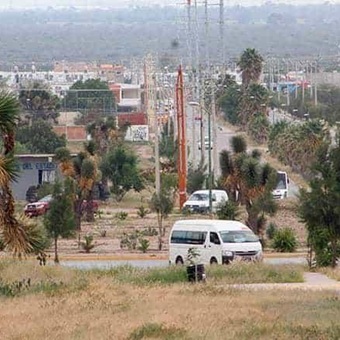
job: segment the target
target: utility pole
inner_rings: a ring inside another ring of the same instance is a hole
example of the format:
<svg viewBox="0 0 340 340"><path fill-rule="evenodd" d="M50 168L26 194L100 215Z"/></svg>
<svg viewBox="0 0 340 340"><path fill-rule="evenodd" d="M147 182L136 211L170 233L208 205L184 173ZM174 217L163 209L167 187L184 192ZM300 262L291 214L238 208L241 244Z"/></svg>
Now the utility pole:
<svg viewBox="0 0 340 340"><path fill-rule="evenodd" d="M155 147L154 145L155 155L155 180L156 194L159 195L160 193L161 182L160 179L160 171L159 148L158 121L156 113L156 77L154 72L152 55L148 55L145 62L144 72L146 95L146 108L148 120L148 124L151 131L152 129L154 134L154 139Z"/></svg>
<svg viewBox="0 0 340 340"><path fill-rule="evenodd" d="M314 85L314 103L316 107L318 104L318 99L317 84L317 77L316 75L318 64L317 60L315 63L315 70Z"/></svg>
<svg viewBox="0 0 340 340"><path fill-rule="evenodd" d="M179 187L179 199L180 208L181 210L186 200L186 183L187 171L186 148L186 126L185 122L184 101L184 88L183 79L182 68L183 67L179 66L176 87L176 102L177 114L178 136L179 154L178 165Z"/></svg>
<svg viewBox="0 0 340 340"><path fill-rule="evenodd" d="M215 88L214 83L212 78L211 80L211 84L212 98L211 103L212 133L213 154L213 160L212 158L213 168L213 174L217 176L218 170L218 162L217 145L217 141L216 120L216 105ZM211 144L209 141L209 149L211 149Z"/></svg>
<svg viewBox="0 0 340 340"><path fill-rule="evenodd" d="M211 140L212 142L211 133L211 117L212 113L211 110L208 110L208 140L209 144L208 155L208 179L209 199L209 214L212 214L212 166L211 147Z"/></svg>
<svg viewBox="0 0 340 340"><path fill-rule="evenodd" d="M222 66L226 65L225 64L225 53L224 48L225 50L224 39L224 0L220 0L219 7L220 11L219 12L219 20L220 36L220 40L221 58L221 62ZM224 68L224 67L222 67L222 71Z"/></svg>

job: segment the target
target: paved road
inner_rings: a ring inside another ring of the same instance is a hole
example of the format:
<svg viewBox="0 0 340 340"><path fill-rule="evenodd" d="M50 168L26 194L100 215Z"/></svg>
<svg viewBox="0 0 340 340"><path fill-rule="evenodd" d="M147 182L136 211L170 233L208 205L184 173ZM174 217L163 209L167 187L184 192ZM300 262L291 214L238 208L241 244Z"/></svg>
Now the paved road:
<svg viewBox="0 0 340 340"><path fill-rule="evenodd" d="M125 265L129 265L138 268L155 268L164 267L168 266L168 260L129 260L125 261L101 260L92 260L90 261L82 260L80 261L61 261L61 265L68 267L76 268L81 269L107 269L111 268ZM294 264L306 264L306 259L303 257L294 257L292 258L272 258L264 259L264 263L275 265Z"/></svg>
<svg viewBox="0 0 340 340"><path fill-rule="evenodd" d="M198 147L201 136L200 125L201 125L199 107L197 106L187 105L187 119L186 123L187 137L187 141L189 149L188 160L191 164L198 164L201 158L201 152ZM219 155L222 150L230 150L230 144L231 138L237 134L235 131L225 126L220 126L217 121L216 134L216 138L212 132L213 148L211 152L212 169L216 178L220 177ZM276 122L282 120L293 122L293 118L289 115L278 111L272 111L270 114L269 121ZM298 187L294 182L290 180L290 183L288 195L292 197L296 196L299 191ZM204 114L203 121L203 137L208 136L208 119L207 114ZM204 150L204 158L206 166L208 165L209 150ZM263 150L261 151L265 152L268 150Z"/></svg>

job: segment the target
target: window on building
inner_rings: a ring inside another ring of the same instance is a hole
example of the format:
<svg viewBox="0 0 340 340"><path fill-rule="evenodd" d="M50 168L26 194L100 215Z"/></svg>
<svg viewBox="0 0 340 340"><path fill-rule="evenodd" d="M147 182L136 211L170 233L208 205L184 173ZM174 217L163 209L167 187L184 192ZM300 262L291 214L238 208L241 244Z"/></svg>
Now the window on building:
<svg viewBox="0 0 340 340"><path fill-rule="evenodd" d="M55 181L56 173L55 175L55 170L47 170L49 171L43 170L39 170L38 173L38 182L39 184L48 183L54 183Z"/></svg>

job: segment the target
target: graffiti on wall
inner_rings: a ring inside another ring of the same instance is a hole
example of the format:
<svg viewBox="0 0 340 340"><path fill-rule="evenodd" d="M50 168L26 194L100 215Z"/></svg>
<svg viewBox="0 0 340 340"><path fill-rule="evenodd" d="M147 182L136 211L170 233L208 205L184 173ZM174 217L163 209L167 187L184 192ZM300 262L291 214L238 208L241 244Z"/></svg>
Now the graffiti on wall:
<svg viewBox="0 0 340 340"><path fill-rule="evenodd" d="M146 125L131 125L127 130L125 138L126 141L139 142L148 141L149 139L149 133L148 126Z"/></svg>

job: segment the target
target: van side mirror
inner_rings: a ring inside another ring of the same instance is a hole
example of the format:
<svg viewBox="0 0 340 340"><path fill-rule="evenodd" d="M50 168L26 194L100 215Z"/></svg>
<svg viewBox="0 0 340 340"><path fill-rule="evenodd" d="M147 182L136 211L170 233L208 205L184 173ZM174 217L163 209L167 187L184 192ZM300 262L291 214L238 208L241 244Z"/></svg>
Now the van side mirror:
<svg viewBox="0 0 340 340"><path fill-rule="evenodd" d="M217 245L221 244L220 243L220 240L217 238L215 238L213 243Z"/></svg>

